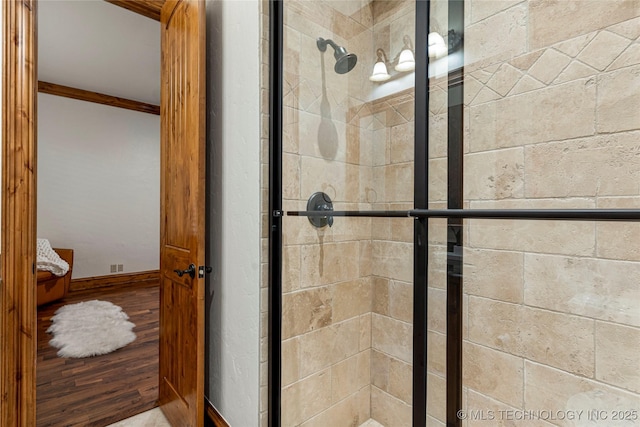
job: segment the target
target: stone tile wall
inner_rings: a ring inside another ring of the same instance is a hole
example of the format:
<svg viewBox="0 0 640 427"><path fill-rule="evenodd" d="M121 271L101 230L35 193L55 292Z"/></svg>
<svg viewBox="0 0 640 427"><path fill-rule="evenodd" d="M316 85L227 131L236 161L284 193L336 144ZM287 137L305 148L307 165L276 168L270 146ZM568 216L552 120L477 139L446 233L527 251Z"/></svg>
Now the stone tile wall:
<svg viewBox="0 0 640 427"><path fill-rule="evenodd" d="M406 425L411 415L412 222L379 221L365 218L336 218L332 228L315 229L305 218L284 217L282 406L283 426L357 426L373 417L387 426ZM336 210L363 209L406 209L413 205L413 90L375 101L368 100L374 85L368 79L374 64L376 47L399 53L404 33L413 35L414 3L409 1L352 1L285 2L285 62L283 186L285 210L304 210L309 195L322 190L332 198ZM335 74L332 48L322 55L316 47L316 37L330 38L358 56L358 65L346 75Z"/></svg>
<svg viewBox="0 0 640 427"><path fill-rule="evenodd" d="M467 24L465 39L465 202L472 208L639 208L640 186L640 1L577 1L555 2L536 0L516 2L475 0L466 2ZM494 221L466 220L464 281L467 310L464 349L465 400L468 410L550 410L640 410L639 378L640 318L640 229L636 224L550 221ZM577 425L568 420L530 420L531 425ZM466 425L487 425L487 421L467 420ZM515 425L513 421L501 420L498 425Z"/></svg>
<svg viewBox="0 0 640 427"><path fill-rule="evenodd" d="M466 3L465 134L465 206L476 208L638 208L640 194L637 148L640 131L640 26L638 1L471 1ZM465 406L472 409L579 409L600 405L605 409L638 407L639 288L640 226L627 223L468 221L465 236ZM411 380L411 226L402 220L337 219L333 229L317 231L302 218L285 218L283 385L284 425L356 425L371 417L387 426L410 424ZM413 2L347 1L343 2L289 2L285 20L285 209L304 209L310 192L325 191L334 199L336 209L405 209L412 206L412 158L413 96L411 91L371 103L366 97L372 87L367 78L374 61L373 46L395 51L407 24L398 18L406 15ZM433 219L430 223L428 425L444 425L446 221ZM446 82L436 76L430 80L430 203L433 208L446 207ZM359 55L359 66L346 76L335 75L330 54L323 63L314 43L317 36L329 37ZM264 226L263 261L263 422L266 426L266 230ZM266 224L268 145L265 115L263 146L263 210ZM446 2L432 2L432 18L446 23ZM535 420L517 425L569 425L565 422ZM266 51L263 47L265 61L263 109L266 113ZM264 2L264 47L269 25ZM330 107L323 109L323 94Z"/></svg>

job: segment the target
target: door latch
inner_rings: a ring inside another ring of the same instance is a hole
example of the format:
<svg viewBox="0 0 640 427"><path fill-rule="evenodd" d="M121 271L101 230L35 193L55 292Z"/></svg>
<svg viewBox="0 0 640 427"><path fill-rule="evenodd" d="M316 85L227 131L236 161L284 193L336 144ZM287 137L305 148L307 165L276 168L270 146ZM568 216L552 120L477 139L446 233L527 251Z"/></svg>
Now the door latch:
<svg viewBox="0 0 640 427"><path fill-rule="evenodd" d="M209 266L199 266L198 269L198 276L199 278L203 278L205 275L205 273L211 273L213 269Z"/></svg>
<svg viewBox="0 0 640 427"><path fill-rule="evenodd" d="M195 266L194 264L190 264L188 268L184 270L175 269L174 272L180 277L181 277L185 274L191 275L189 276L192 278L196 277L195 276Z"/></svg>

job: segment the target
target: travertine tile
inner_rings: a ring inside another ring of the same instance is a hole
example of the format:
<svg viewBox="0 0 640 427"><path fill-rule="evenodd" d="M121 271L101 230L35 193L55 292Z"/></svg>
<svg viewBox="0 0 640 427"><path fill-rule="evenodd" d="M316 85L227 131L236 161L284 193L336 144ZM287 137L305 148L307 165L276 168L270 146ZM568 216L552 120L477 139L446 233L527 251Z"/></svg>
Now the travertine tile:
<svg viewBox="0 0 640 427"><path fill-rule="evenodd" d="M334 403L339 401L352 394L364 387L370 385L370 351L363 351L354 356L337 363L331 367L331 371L332 379L331 383L332 391L332 399Z"/></svg>
<svg viewBox="0 0 640 427"><path fill-rule="evenodd" d="M298 338L293 338L291 339L282 341L281 347L282 369L282 385L286 386L300 380L299 370L300 354Z"/></svg>
<svg viewBox="0 0 640 427"><path fill-rule="evenodd" d="M526 184L526 197L548 197L638 195L640 191L640 160L635 155L638 132L628 132L546 144L539 144L525 149ZM552 168L548 162L553 162Z"/></svg>
<svg viewBox="0 0 640 427"><path fill-rule="evenodd" d="M562 71L554 81L555 84L559 84L585 78L589 78L594 76L598 73L595 69L584 64L578 61L573 61Z"/></svg>
<svg viewBox="0 0 640 427"><path fill-rule="evenodd" d="M411 325L385 316L374 314L372 318L372 348L382 351L408 363L412 363L412 329Z"/></svg>
<svg viewBox="0 0 640 427"><path fill-rule="evenodd" d="M467 418L467 427L551 427L555 425L541 419L532 419L533 416L525 418L525 414L520 407L516 407L510 406L479 393L468 389L466 410Z"/></svg>
<svg viewBox="0 0 640 427"><path fill-rule="evenodd" d="M517 198L522 197L524 189L524 151L520 148L502 150L465 155L465 166L464 185L465 199L492 199Z"/></svg>
<svg viewBox="0 0 640 427"><path fill-rule="evenodd" d="M596 95L596 85L594 80L584 79L508 97L497 101L496 108L496 140L501 142L494 147L517 146L539 142L552 141L589 135L594 134L594 126ZM471 127L472 136L475 131L472 122Z"/></svg>
<svg viewBox="0 0 640 427"><path fill-rule="evenodd" d="M411 425L411 406L375 387L372 387L371 396L371 417L387 427L405 427Z"/></svg>
<svg viewBox="0 0 640 427"><path fill-rule="evenodd" d="M640 326L640 285L640 264L634 262L581 258L576 258L537 254L525 254L525 304L541 307L553 310L636 326Z"/></svg>
<svg viewBox="0 0 640 427"><path fill-rule="evenodd" d="M390 307L390 316L396 319L409 323L413 322L413 284L399 281L392 281L390 285L389 299Z"/></svg>
<svg viewBox="0 0 640 427"><path fill-rule="evenodd" d="M413 370L410 364L391 358L389 364L389 383L388 392L392 395L398 398L408 405L412 405L412 390L413 384L412 377Z"/></svg>
<svg viewBox="0 0 640 427"><path fill-rule="evenodd" d="M333 242L346 241L351 241L356 240L361 241L370 239L371 229L371 218L354 218L342 217L340 218L334 218L334 222L332 227L327 227L327 233L331 234ZM334 210L357 210L358 208L356 204L351 204L344 206L339 203L334 203Z"/></svg>
<svg viewBox="0 0 640 427"><path fill-rule="evenodd" d="M556 411L584 411L582 420L591 423L586 414L594 410L605 411L609 418L614 411L640 411L640 401L636 395L601 383L525 360L525 409ZM554 420L554 424L562 426L575 426L572 420ZM609 421L598 420L592 425L617 425L608 423ZM632 425L635 421L631 423L618 423L619 426Z"/></svg>
<svg viewBox="0 0 640 427"><path fill-rule="evenodd" d="M300 425L303 427L316 427L339 426L358 426L363 422L369 419L370 415L370 395L369 388L366 387L348 397L332 406L328 409Z"/></svg>
<svg viewBox="0 0 640 427"><path fill-rule="evenodd" d="M447 133L448 125L447 114L429 115L429 116L429 158L431 159L435 158L446 157L447 151Z"/></svg>
<svg viewBox="0 0 640 427"><path fill-rule="evenodd" d="M627 20L640 14L640 10L635 0L624 0L613 2L603 2L598 0L566 1L551 2L544 0L532 0L528 2L530 44L531 48L543 47L561 41L597 30L613 24Z"/></svg>
<svg viewBox="0 0 640 427"><path fill-rule="evenodd" d="M333 308L332 318L334 323L367 313L371 312L372 296L372 290L371 279L367 277L352 281L336 284L331 287Z"/></svg>
<svg viewBox="0 0 640 427"><path fill-rule="evenodd" d="M428 287L428 322L427 326L428 330L442 333L446 333L446 292L444 289Z"/></svg>
<svg viewBox="0 0 640 427"><path fill-rule="evenodd" d="M302 157L301 170L301 194L303 199L307 198L317 191L323 191L330 195L328 191L332 191L336 196L331 198L334 202L358 202L360 194L360 166L334 161L328 161L320 158L306 157Z"/></svg>
<svg viewBox="0 0 640 427"><path fill-rule="evenodd" d="M296 199L300 198L300 156L293 154L283 153L282 161L283 175L282 190L284 198L292 199Z"/></svg>
<svg viewBox="0 0 640 427"><path fill-rule="evenodd" d="M494 15L501 11L509 8L521 2L523 0L476 0L470 2L471 16L471 23L476 22Z"/></svg>
<svg viewBox="0 0 640 427"><path fill-rule="evenodd" d="M523 285L524 257L523 253L514 252L468 249L464 250L464 289L466 293L516 303L521 303L523 298Z"/></svg>
<svg viewBox="0 0 640 427"><path fill-rule="evenodd" d="M368 349L370 349L371 345L371 333L372 329L371 324L371 313L367 313L367 314L360 316L360 333L359 350L362 351Z"/></svg>
<svg viewBox="0 0 640 427"><path fill-rule="evenodd" d="M546 84L550 84L571 61L571 58L564 54L554 49L548 48L550 49L545 49L543 53L533 66L529 70L528 74L538 80Z"/></svg>
<svg viewBox="0 0 640 427"><path fill-rule="evenodd" d="M523 359L506 353L465 341L463 359L463 383L469 388L515 407L521 408L523 404L523 393L524 371Z"/></svg>
<svg viewBox="0 0 640 427"><path fill-rule="evenodd" d="M518 82L511 91L509 95L517 95L523 93L530 92L535 90L540 89L545 87L545 85L537 80L525 74Z"/></svg>
<svg viewBox="0 0 640 427"><path fill-rule="evenodd" d="M640 245L634 242L640 242L640 224L634 223L600 222L596 224L597 248L597 256L603 258L607 258L632 261L640 261ZM616 209L620 208L633 209L638 209L640 206L640 197L631 197L627 198L598 198L598 208Z"/></svg>
<svg viewBox="0 0 640 427"><path fill-rule="evenodd" d="M283 294L282 299L282 334L284 339L299 335L329 325L332 321L332 291L327 287L320 287L291 293Z"/></svg>
<svg viewBox="0 0 640 427"><path fill-rule="evenodd" d="M335 283L343 281L353 280L359 278L359 247L358 242L342 242L340 243L326 243L318 245L306 245L301 247L301 287L307 287Z"/></svg>
<svg viewBox="0 0 640 427"><path fill-rule="evenodd" d="M331 377L330 370L327 369L312 375L300 381L288 386L283 387L281 395L282 401L282 426L295 426L300 424L306 420L330 407L331 403Z"/></svg>
<svg viewBox="0 0 640 427"><path fill-rule="evenodd" d="M640 351L640 329L631 327L601 322L596 322L596 378L601 381L636 392L640 394Z"/></svg>
<svg viewBox="0 0 640 427"><path fill-rule="evenodd" d="M372 348L371 353L371 384L376 387L384 391L387 391L389 387L389 376L390 362L391 358L387 355Z"/></svg>
<svg viewBox="0 0 640 427"><path fill-rule="evenodd" d="M409 282L413 281L413 243L408 243L385 241L372 241L372 248L373 262L372 269L372 273L377 276Z"/></svg>
<svg viewBox="0 0 640 427"><path fill-rule="evenodd" d="M446 371L446 335L438 332L428 331L427 334L427 347L428 351L427 360L427 366L429 371L439 375L444 376Z"/></svg>
<svg viewBox="0 0 640 427"><path fill-rule="evenodd" d="M626 68L601 75L598 80L598 88L597 117L598 121L597 128L599 132L617 132L628 130L640 129L640 65ZM613 170L610 176L616 176Z"/></svg>
<svg viewBox="0 0 640 427"><path fill-rule="evenodd" d="M373 166L384 166L390 162L390 129L386 127L372 131L372 162Z"/></svg>
<svg viewBox="0 0 640 427"><path fill-rule="evenodd" d="M612 61L630 44L630 40L610 32L606 31L601 31L596 36L580 53L577 57L577 59L601 71L607 68Z"/></svg>
<svg viewBox="0 0 640 427"><path fill-rule="evenodd" d="M466 222L469 233L468 245L473 248L489 248L501 250L507 250L575 255L593 255L595 251L595 224L588 222L547 221L506 220L470 220ZM480 201L471 203L471 208L476 209L552 209L595 208L593 199L579 198L566 199L505 200L499 201ZM571 239L566 238L571 235Z"/></svg>
<svg viewBox="0 0 640 427"><path fill-rule="evenodd" d="M502 96L506 96L522 76L522 72L505 62L500 67L493 75L491 79L487 82L487 86Z"/></svg>
<svg viewBox="0 0 640 427"><path fill-rule="evenodd" d="M389 218L390 232L390 240L409 243L413 243L414 221L412 218ZM413 204L409 205L393 205L390 207L394 210L408 210L413 209Z"/></svg>
<svg viewBox="0 0 640 427"><path fill-rule="evenodd" d="M446 382L444 378L440 376L429 373L427 375L427 414L441 422L446 421Z"/></svg>
<svg viewBox="0 0 640 427"><path fill-rule="evenodd" d="M430 244L428 247L428 255L429 253L427 272L429 286L435 288L446 289L447 249L445 245L440 245ZM444 227L446 230L446 225Z"/></svg>
<svg viewBox="0 0 640 427"><path fill-rule="evenodd" d="M529 359L534 360L572 372L588 376L592 376L594 372L594 350L593 321L579 317L539 310L526 308L523 312L522 323L520 329L521 350L520 354Z"/></svg>
<svg viewBox="0 0 640 427"><path fill-rule="evenodd" d="M385 201L390 202L412 202L414 197L413 189L414 179L413 181L414 167L413 163L400 163L389 165L384 167L385 173Z"/></svg>
<svg viewBox="0 0 640 427"><path fill-rule="evenodd" d="M557 50L566 54L573 58L577 56L597 35L597 31L593 31L576 37L561 40L553 46ZM542 50L537 51L541 52Z"/></svg>
<svg viewBox="0 0 640 427"><path fill-rule="evenodd" d="M359 350L359 345L360 327L358 318L329 326L303 335L299 337L301 355L300 370L301 377L305 376L318 371L356 354Z"/></svg>
<svg viewBox="0 0 640 427"><path fill-rule="evenodd" d="M592 376L594 372L594 321L590 319L491 300L475 297L469 297L469 337L470 341L553 366L583 375Z"/></svg>
<svg viewBox="0 0 640 427"><path fill-rule="evenodd" d="M374 276L372 284L373 293L372 300L372 312L383 315L389 315L389 289L390 283L389 279Z"/></svg>
<svg viewBox="0 0 640 427"><path fill-rule="evenodd" d="M498 13L480 22L468 26L465 30L465 59L469 64L486 59L503 60L524 52L527 46L527 4L521 4Z"/></svg>
<svg viewBox="0 0 640 427"><path fill-rule="evenodd" d="M640 16L620 23L607 28L607 30L632 40L637 39L640 35Z"/></svg>
<svg viewBox="0 0 640 427"><path fill-rule="evenodd" d="M439 158L437 159L430 159L428 163L429 165L428 175L429 189L429 202L443 201L447 201L447 191L448 187L447 172L447 158Z"/></svg>
<svg viewBox="0 0 640 427"><path fill-rule="evenodd" d="M391 163L400 163L413 161L414 157L414 122L408 122L391 128L390 151L390 157Z"/></svg>
<svg viewBox="0 0 640 427"><path fill-rule="evenodd" d="M359 240L359 253L360 257L359 272L361 277L371 276L372 272L372 246L370 240ZM370 219L367 223L371 230L371 225L372 219Z"/></svg>
<svg viewBox="0 0 640 427"><path fill-rule="evenodd" d="M619 57L614 60L608 68L609 71L640 64L640 43L634 43L627 48Z"/></svg>

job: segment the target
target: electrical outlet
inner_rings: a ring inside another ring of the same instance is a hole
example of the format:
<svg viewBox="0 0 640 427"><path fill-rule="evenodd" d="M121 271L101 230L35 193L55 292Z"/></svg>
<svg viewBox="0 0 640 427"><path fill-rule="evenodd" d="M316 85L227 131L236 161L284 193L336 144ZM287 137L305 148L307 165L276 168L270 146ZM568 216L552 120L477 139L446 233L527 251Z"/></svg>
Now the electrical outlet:
<svg viewBox="0 0 640 427"><path fill-rule="evenodd" d="M110 267L110 272L113 273L117 272L117 265L115 264L111 264Z"/></svg>
<svg viewBox="0 0 640 427"><path fill-rule="evenodd" d="M119 272L123 272L123 264L118 264L117 267L117 271Z"/></svg>

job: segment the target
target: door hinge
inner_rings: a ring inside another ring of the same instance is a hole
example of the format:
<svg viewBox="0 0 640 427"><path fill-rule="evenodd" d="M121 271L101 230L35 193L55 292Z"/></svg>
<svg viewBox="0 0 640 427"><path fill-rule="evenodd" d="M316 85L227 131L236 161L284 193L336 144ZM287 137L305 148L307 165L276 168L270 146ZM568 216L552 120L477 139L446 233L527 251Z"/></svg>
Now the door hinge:
<svg viewBox="0 0 640 427"><path fill-rule="evenodd" d="M199 266L198 269L198 276L199 278L203 278L205 275L205 273L211 273L213 269L209 266Z"/></svg>

